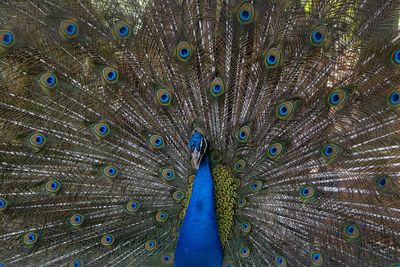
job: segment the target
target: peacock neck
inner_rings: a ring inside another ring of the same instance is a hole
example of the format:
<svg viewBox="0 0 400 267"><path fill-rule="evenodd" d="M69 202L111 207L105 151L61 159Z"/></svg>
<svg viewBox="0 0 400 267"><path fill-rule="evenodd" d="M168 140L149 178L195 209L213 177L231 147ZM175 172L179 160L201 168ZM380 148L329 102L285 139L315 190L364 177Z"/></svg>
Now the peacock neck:
<svg viewBox="0 0 400 267"><path fill-rule="evenodd" d="M196 173L191 196L188 208L180 230L175 257L175 267L190 266L190 267L203 266L214 266L219 267L222 265L223 257L221 242L219 236L215 206L214 201L214 188L209 159L205 154Z"/></svg>

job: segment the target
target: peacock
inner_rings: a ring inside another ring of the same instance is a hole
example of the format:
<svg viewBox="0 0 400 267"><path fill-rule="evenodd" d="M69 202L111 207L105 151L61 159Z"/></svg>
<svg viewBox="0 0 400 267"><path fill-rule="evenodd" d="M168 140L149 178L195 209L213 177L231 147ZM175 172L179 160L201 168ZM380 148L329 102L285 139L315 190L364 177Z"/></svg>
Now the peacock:
<svg viewBox="0 0 400 267"><path fill-rule="evenodd" d="M400 267L400 0L35 0L2 0L0 4L0 266L147 266L203 267L286 266L367 266Z"/></svg>

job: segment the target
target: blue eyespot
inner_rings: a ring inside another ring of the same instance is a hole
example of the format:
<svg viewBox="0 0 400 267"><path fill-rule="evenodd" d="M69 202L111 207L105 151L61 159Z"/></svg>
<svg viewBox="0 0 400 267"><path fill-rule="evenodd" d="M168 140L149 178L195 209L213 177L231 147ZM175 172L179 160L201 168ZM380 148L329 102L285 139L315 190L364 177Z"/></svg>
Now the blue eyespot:
<svg viewBox="0 0 400 267"><path fill-rule="evenodd" d="M322 266L323 264L323 257L321 253L317 251L313 251L315 252L312 252L310 256L311 256L311 262L313 266Z"/></svg>
<svg viewBox="0 0 400 267"><path fill-rule="evenodd" d="M109 135L110 131L110 129L107 123L103 122L101 122L92 126L92 130L94 133L96 138L100 140L101 140L105 137Z"/></svg>
<svg viewBox="0 0 400 267"><path fill-rule="evenodd" d="M101 73L103 79L106 83L111 84L115 83L117 82L119 78L119 74L118 70L112 67L104 67Z"/></svg>
<svg viewBox="0 0 400 267"><path fill-rule="evenodd" d="M399 64L400 64L400 49L396 50L393 54L392 58L393 58L394 63Z"/></svg>
<svg viewBox="0 0 400 267"><path fill-rule="evenodd" d="M250 12L249 12L246 10L242 10L240 13L240 19L243 21L249 21L251 17Z"/></svg>
<svg viewBox="0 0 400 267"><path fill-rule="evenodd" d="M165 93L161 95L160 100L162 103L168 103L170 99L170 96L166 93Z"/></svg>
<svg viewBox="0 0 400 267"><path fill-rule="evenodd" d="M57 180L51 180L47 182L45 188L46 186L46 190L51 193L56 193L60 190L61 186L61 183Z"/></svg>
<svg viewBox="0 0 400 267"><path fill-rule="evenodd" d="M149 247L151 247L151 248L155 246L155 243L151 241L150 243L149 241Z"/></svg>
<svg viewBox="0 0 400 267"><path fill-rule="evenodd" d="M129 201L126 205L126 209L130 212L135 212L140 208L140 204L139 202L135 200L133 200Z"/></svg>
<svg viewBox="0 0 400 267"><path fill-rule="evenodd" d="M400 93L396 91L395 91L391 93L389 99L391 105L399 105L400 103Z"/></svg>
<svg viewBox="0 0 400 267"><path fill-rule="evenodd" d="M283 104L282 103L279 107L278 111L280 116L284 116L288 114L289 111L288 111L287 107Z"/></svg>
<svg viewBox="0 0 400 267"><path fill-rule="evenodd" d="M156 249L157 247L157 242L154 240L148 240L145 244L145 249L148 251L152 251Z"/></svg>
<svg viewBox="0 0 400 267"><path fill-rule="evenodd" d="M314 31L313 33L312 31L312 41L317 44L321 43L324 39L325 38L323 34L322 33L318 31Z"/></svg>
<svg viewBox="0 0 400 267"><path fill-rule="evenodd" d="M277 259L278 264L282 264L283 262L283 258L279 257Z"/></svg>
<svg viewBox="0 0 400 267"><path fill-rule="evenodd" d="M81 267L82 265L81 261L79 260L74 260L73 265L75 267Z"/></svg>
<svg viewBox="0 0 400 267"><path fill-rule="evenodd" d="M50 86L54 86L56 82L56 79L54 75L50 75L47 79L46 81L49 87Z"/></svg>
<svg viewBox="0 0 400 267"><path fill-rule="evenodd" d="M35 144L38 145L42 145L44 142L44 137L40 135L36 136L34 140L35 140Z"/></svg>
<svg viewBox="0 0 400 267"><path fill-rule="evenodd" d="M77 37L78 33L78 27L77 23L71 20L65 20L61 22L61 23L59 31L62 35L64 38L71 39Z"/></svg>
<svg viewBox="0 0 400 267"><path fill-rule="evenodd" d="M114 70L110 70L112 71L108 72L107 76L107 80L110 81L114 81L117 77L117 72Z"/></svg>
<svg viewBox="0 0 400 267"><path fill-rule="evenodd" d="M23 238L24 243L27 245L32 245L36 243L37 241L37 234L33 232L28 232L30 233L25 234Z"/></svg>
<svg viewBox="0 0 400 267"><path fill-rule="evenodd" d="M348 226L346 229L346 231L348 235L352 235L354 232L354 227L352 226Z"/></svg>
<svg viewBox="0 0 400 267"><path fill-rule="evenodd" d="M84 219L82 215L78 214L74 214L74 215L70 217L69 221L72 226L77 227L81 226L83 223Z"/></svg>
<svg viewBox="0 0 400 267"><path fill-rule="evenodd" d="M70 24L66 26L66 33L71 36L72 35L76 34L77 30L76 24L72 23L70 23Z"/></svg>
<svg viewBox="0 0 400 267"><path fill-rule="evenodd" d="M338 93L335 92L331 94L329 100L332 105L336 105L340 103L340 97Z"/></svg>
<svg viewBox="0 0 400 267"><path fill-rule="evenodd" d="M130 30L128 26L124 25L125 26L120 27L118 31L120 37L126 37L128 35Z"/></svg>
<svg viewBox="0 0 400 267"><path fill-rule="evenodd" d="M101 240L102 245L106 246L110 246L114 243L114 239L113 235L109 234L107 234L103 236Z"/></svg>
<svg viewBox="0 0 400 267"><path fill-rule="evenodd" d="M6 31L5 31L2 37L2 43L4 46L8 46L13 42L14 38L14 36L12 32Z"/></svg>
<svg viewBox="0 0 400 267"><path fill-rule="evenodd" d="M275 156L276 155L278 151L277 147L273 145L273 146L270 147L269 152L272 156Z"/></svg>
<svg viewBox="0 0 400 267"><path fill-rule="evenodd" d="M116 173L116 168L114 167L110 167L108 170L109 175L112 176Z"/></svg>
<svg viewBox="0 0 400 267"><path fill-rule="evenodd" d="M155 143L156 146L159 147L163 144L163 140L160 138L156 138L154 143Z"/></svg>
<svg viewBox="0 0 400 267"><path fill-rule="evenodd" d="M165 212L160 211L160 213L159 211L156 215L156 220L159 222L165 222L168 218L168 214Z"/></svg>
<svg viewBox="0 0 400 267"><path fill-rule="evenodd" d="M328 155L328 157L333 155L334 150L333 146L329 145L327 145L326 147L325 145L324 153L327 157Z"/></svg>
<svg viewBox="0 0 400 267"><path fill-rule="evenodd" d="M0 198L0 211L2 211L6 209L8 204L7 200L3 198Z"/></svg>
<svg viewBox="0 0 400 267"><path fill-rule="evenodd" d="M253 192L258 192L262 187L262 182L260 180L257 180L253 181L250 185L250 190Z"/></svg>
<svg viewBox="0 0 400 267"><path fill-rule="evenodd" d="M118 175L118 171L117 167L116 167L112 165L106 165L108 166L104 167L103 171L104 175L108 178L114 178Z"/></svg>
<svg viewBox="0 0 400 267"><path fill-rule="evenodd" d="M272 55L268 55L267 60L267 64L270 65L274 65L276 64L278 60L276 56L271 54Z"/></svg>
<svg viewBox="0 0 400 267"><path fill-rule="evenodd" d="M179 53L180 57L184 59L188 58L190 54L190 50L187 48L183 48L181 49L180 49Z"/></svg>
<svg viewBox="0 0 400 267"><path fill-rule="evenodd" d="M386 178L384 177L382 177L378 179L378 185L380 188L384 188L386 184Z"/></svg>
<svg viewBox="0 0 400 267"><path fill-rule="evenodd" d="M239 137L241 140L245 139L247 135L245 131L240 131L239 133Z"/></svg>
<svg viewBox="0 0 400 267"><path fill-rule="evenodd" d="M214 84L212 88L212 89L215 94L219 94L222 90L222 86L219 84Z"/></svg>

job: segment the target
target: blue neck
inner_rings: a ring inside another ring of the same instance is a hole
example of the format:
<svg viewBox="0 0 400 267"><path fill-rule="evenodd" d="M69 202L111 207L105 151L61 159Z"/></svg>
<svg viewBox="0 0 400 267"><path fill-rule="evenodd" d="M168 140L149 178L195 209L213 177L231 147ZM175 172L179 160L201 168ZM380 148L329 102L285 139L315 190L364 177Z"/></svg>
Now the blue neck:
<svg viewBox="0 0 400 267"><path fill-rule="evenodd" d="M212 175L208 156L205 155L196 173L191 196L184 220L181 226L175 256L174 267L193 267L202 266L219 267L222 265L223 257L222 247L219 235L214 200L214 191Z"/></svg>

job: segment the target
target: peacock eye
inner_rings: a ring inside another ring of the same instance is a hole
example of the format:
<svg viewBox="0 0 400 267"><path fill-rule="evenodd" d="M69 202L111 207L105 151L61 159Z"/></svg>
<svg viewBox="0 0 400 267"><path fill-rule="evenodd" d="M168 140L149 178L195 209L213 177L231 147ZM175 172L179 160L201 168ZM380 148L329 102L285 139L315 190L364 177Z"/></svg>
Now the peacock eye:
<svg viewBox="0 0 400 267"><path fill-rule="evenodd" d="M252 3L244 3L240 6L239 10L238 15L239 22L244 25L246 25L252 23L254 19L254 15L255 13L254 8Z"/></svg>
<svg viewBox="0 0 400 267"><path fill-rule="evenodd" d="M163 168L161 172L163 178L168 181L171 181L175 179L175 173L173 169L171 168Z"/></svg>
<svg viewBox="0 0 400 267"><path fill-rule="evenodd" d="M278 143L274 143L268 146L267 155L267 157L273 160L276 159L281 158L279 157L283 154L284 148L284 144L282 143L276 142Z"/></svg>
<svg viewBox="0 0 400 267"><path fill-rule="evenodd" d="M244 208L246 206L247 202L248 201L244 198L239 198L237 202L238 207L240 208Z"/></svg>
<svg viewBox="0 0 400 267"><path fill-rule="evenodd" d="M183 195L184 195L182 191L181 190L177 190L173 192L172 196L175 201L179 202L183 199Z"/></svg>
<svg viewBox="0 0 400 267"><path fill-rule="evenodd" d="M268 68L274 68L278 66L281 60L281 53L279 49L277 48L272 48L265 54L264 58L265 66Z"/></svg>
<svg viewBox="0 0 400 267"><path fill-rule="evenodd" d="M327 37L327 30L325 27L322 26L315 28L311 33L310 37L310 41L311 45L315 46L319 46L323 45L326 41Z"/></svg>
<svg viewBox="0 0 400 267"><path fill-rule="evenodd" d="M145 249L148 251L152 251L156 249L157 247L157 242L154 240L148 240L145 244Z"/></svg>
<svg viewBox="0 0 400 267"><path fill-rule="evenodd" d="M292 118L295 108L297 104L297 101L291 100L287 101L285 101L278 104L276 107L275 113L279 120L289 120Z"/></svg>
<svg viewBox="0 0 400 267"><path fill-rule="evenodd" d="M36 243L38 238L38 235L37 234L33 232L28 232L30 233L25 234L23 238L24 243L27 245L32 245Z"/></svg>
<svg viewBox="0 0 400 267"><path fill-rule="evenodd" d="M83 265L81 261L77 259L75 259L70 266L73 267L82 267Z"/></svg>
<svg viewBox="0 0 400 267"><path fill-rule="evenodd" d="M6 209L8 205L8 201L6 199L2 198L0 198L0 211L4 211Z"/></svg>
<svg viewBox="0 0 400 267"><path fill-rule="evenodd" d="M244 143L248 142L250 138L251 128L248 126L242 126L237 132L236 137L237 135L237 140L242 143Z"/></svg>
<svg viewBox="0 0 400 267"><path fill-rule="evenodd" d="M189 43L184 41L183 41L179 43L177 47L177 55L179 60L185 62L186 62L190 59L192 51L192 49Z"/></svg>
<svg viewBox="0 0 400 267"><path fill-rule="evenodd" d="M46 183L46 190L51 193L55 193L59 192L59 191L61 188L61 183L57 180L51 180Z"/></svg>
<svg viewBox="0 0 400 267"><path fill-rule="evenodd" d="M225 90L225 86L222 79L220 78L215 78L211 84L211 86L210 91L212 96L216 98L224 94Z"/></svg>
<svg viewBox="0 0 400 267"><path fill-rule="evenodd" d="M73 39L77 37L78 35L78 27L77 23L71 20L63 20L60 25L60 29L59 29L62 36L68 39Z"/></svg>
<svg viewBox="0 0 400 267"><path fill-rule="evenodd" d="M302 186L300 186L298 190L298 193L300 197L303 202L308 202L316 198L317 196L317 192L313 185L304 185Z"/></svg>
<svg viewBox="0 0 400 267"><path fill-rule="evenodd" d="M104 246L108 247L112 245L113 245L114 241L114 236L110 234L105 234L107 235L103 235L103 237L101 239L101 244Z"/></svg>
<svg viewBox="0 0 400 267"><path fill-rule="evenodd" d="M389 192L395 189L394 184L392 180L388 175L384 174L378 176L374 178L375 184L378 190L384 192Z"/></svg>
<svg viewBox="0 0 400 267"><path fill-rule="evenodd" d="M107 123L103 122L102 122L95 124L93 127L93 131L96 137L96 138L100 139L100 140L109 135L110 131L110 129Z"/></svg>
<svg viewBox="0 0 400 267"><path fill-rule="evenodd" d="M30 136L29 141L30 144L32 149L36 152L40 151L44 146L47 140L45 136L41 133L35 133Z"/></svg>
<svg viewBox="0 0 400 267"><path fill-rule="evenodd" d="M161 211L157 213L156 216L156 220L159 222L163 222L167 221L168 218L168 214L165 212Z"/></svg>
<svg viewBox="0 0 400 267"><path fill-rule="evenodd" d="M115 178L118 174L118 170L115 166L111 165L107 165L109 166L104 167L103 172L106 177L111 178Z"/></svg>
<svg viewBox="0 0 400 267"><path fill-rule="evenodd" d="M246 161L242 159L238 159L234 164L234 169L233 167L234 172L238 173L242 172L245 168L247 164L246 165Z"/></svg>
<svg viewBox="0 0 400 267"><path fill-rule="evenodd" d="M251 231L252 227L250 223L246 222L245 222L241 224L241 230L245 233L249 233Z"/></svg>
<svg viewBox="0 0 400 267"><path fill-rule="evenodd" d="M112 29L112 34L118 39L126 39L130 36L131 32L131 28L129 24L123 21L119 21L115 23Z"/></svg>
<svg viewBox="0 0 400 267"><path fill-rule="evenodd" d="M10 48L14 45L15 41L14 33L10 31L4 30L0 30L0 37L1 43L0 41L0 46L4 48Z"/></svg>
<svg viewBox="0 0 400 267"><path fill-rule="evenodd" d="M287 266L287 262L285 258L283 256L277 255L274 257L275 265L278 267L285 267Z"/></svg>
<svg viewBox="0 0 400 267"><path fill-rule="evenodd" d="M328 104L336 109L341 109L347 100L348 99L348 95L347 91L344 90L339 88L329 94L328 100Z"/></svg>
<svg viewBox="0 0 400 267"><path fill-rule="evenodd" d="M117 82L119 78L119 74L117 69L110 67L104 67L102 71L102 77L105 82L109 84L112 84Z"/></svg>
<svg viewBox="0 0 400 267"><path fill-rule="evenodd" d="M328 161L332 161L340 154L341 150L341 149L338 145L331 143L324 145L322 149L322 156Z"/></svg>
<svg viewBox="0 0 400 267"><path fill-rule="evenodd" d="M74 227L78 227L82 225L84 220L83 216L79 214L75 214L71 216L69 220L70 224Z"/></svg>
<svg viewBox="0 0 400 267"><path fill-rule="evenodd" d="M257 192L261 190L262 189L262 185L263 185L261 181L260 180L256 180L251 183L250 184L250 190L253 192Z"/></svg>
<svg viewBox="0 0 400 267"><path fill-rule="evenodd" d="M172 254L163 254L165 255L161 255L161 262L163 266L169 266L173 264L174 260L174 258Z"/></svg>
<svg viewBox="0 0 400 267"><path fill-rule="evenodd" d="M395 107L399 106L400 104L400 92L398 91L392 91L389 96L388 99L389 105Z"/></svg>
<svg viewBox="0 0 400 267"><path fill-rule="evenodd" d="M172 96L170 92L168 90L164 89L159 89L156 94L157 102L160 106L167 106L171 105L172 101Z"/></svg>
<svg viewBox="0 0 400 267"><path fill-rule="evenodd" d="M346 224L343 228L343 233L345 237L345 239L349 241L353 241L357 240L360 236L360 232L359 227L355 224Z"/></svg>
<svg viewBox="0 0 400 267"><path fill-rule="evenodd" d="M163 137L159 135L151 135L150 138L150 144L152 148L157 150L162 149L165 145Z"/></svg>
<svg viewBox="0 0 400 267"><path fill-rule="evenodd" d="M250 255L250 248L244 245L243 244L239 250L239 253L240 257L245 258L249 257Z"/></svg>
<svg viewBox="0 0 400 267"><path fill-rule="evenodd" d="M321 253L315 251L310 254L311 261L314 267L315 266L322 266L323 262L323 257Z"/></svg>
<svg viewBox="0 0 400 267"><path fill-rule="evenodd" d="M397 65L400 65L400 49L397 49L392 55L392 62Z"/></svg>
<svg viewBox="0 0 400 267"><path fill-rule="evenodd" d="M130 212L134 212L138 211L141 205L140 202L139 202L135 200L133 200L129 201L126 205L126 209Z"/></svg>

